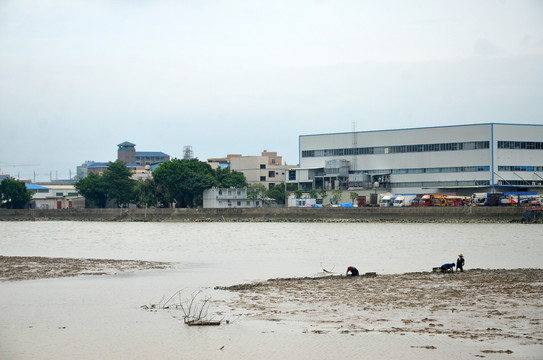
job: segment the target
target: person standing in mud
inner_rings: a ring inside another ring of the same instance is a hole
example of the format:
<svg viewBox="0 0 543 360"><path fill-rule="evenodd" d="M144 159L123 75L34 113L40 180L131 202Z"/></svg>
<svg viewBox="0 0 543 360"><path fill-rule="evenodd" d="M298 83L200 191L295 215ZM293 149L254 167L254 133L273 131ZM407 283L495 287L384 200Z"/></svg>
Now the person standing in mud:
<svg viewBox="0 0 543 360"><path fill-rule="evenodd" d="M460 254L457 260L456 265L456 271L461 270L459 271L463 272L463 268L465 261L463 255L464 254Z"/></svg>
<svg viewBox="0 0 543 360"><path fill-rule="evenodd" d="M359 272L355 267L351 266L350 266L347 268L346 275L347 276L359 276ZM350 272L350 275L349 274Z"/></svg>

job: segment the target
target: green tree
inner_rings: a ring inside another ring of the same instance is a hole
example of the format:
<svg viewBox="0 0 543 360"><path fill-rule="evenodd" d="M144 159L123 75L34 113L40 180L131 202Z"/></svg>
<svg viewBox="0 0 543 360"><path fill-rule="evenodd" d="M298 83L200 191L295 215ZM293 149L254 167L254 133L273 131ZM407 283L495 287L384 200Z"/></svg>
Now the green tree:
<svg viewBox="0 0 543 360"><path fill-rule="evenodd" d="M78 181L75 185L75 187L81 195L85 197L88 202L93 204L98 207L104 208L109 201L115 202L116 206L127 205L134 197L134 189L136 181L130 178L132 174L123 161L109 162L108 166L102 175L98 175L91 173L86 177Z"/></svg>
<svg viewBox="0 0 543 360"><path fill-rule="evenodd" d="M136 181L130 177L133 175L124 162L120 161L115 162L109 162L108 166L102 175L107 186L108 190L107 197L108 201L114 201L119 206L125 205L129 204L131 200L133 200L134 189Z"/></svg>
<svg viewBox="0 0 543 360"><path fill-rule="evenodd" d="M359 195L359 194L355 192L351 192L350 195L351 201L354 205L356 201Z"/></svg>
<svg viewBox="0 0 543 360"><path fill-rule="evenodd" d="M31 191L27 190L25 183L11 178L4 178L0 184L0 204L10 209L23 209L31 199L33 195Z"/></svg>
<svg viewBox="0 0 543 360"><path fill-rule="evenodd" d="M299 189L295 191L294 194L296 199L298 199L302 198L303 194L302 190Z"/></svg>
<svg viewBox="0 0 543 360"><path fill-rule="evenodd" d="M266 196L274 200L279 204L285 204L285 197L286 195L284 182L280 184L276 185L267 191Z"/></svg>
<svg viewBox="0 0 543 360"><path fill-rule="evenodd" d="M323 201L323 203L324 205L324 201L325 199L328 195L326 190L323 189L319 191L319 197L320 195Z"/></svg>
<svg viewBox="0 0 543 360"><path fill-rule="evenodd" d="M225 168L223 169L218 167L215 171L218 184L217 186L223 188L228 188L232 187L237 188L244 188L248 186L245 176L242 172L234 171L229 170L231 169Z"/></svg>
<svg viewBox="0 0 543 360"><path fill-rule="evenodd" d="M341 201L342 191L343 190L335 190L331 193L333 194L331 199L332 203L337 205Z"/></svg>
<svg viewBox="0 0 543 360"><path fill-rule="evenodd" d="M107 197L108 192L108 188L104 180L103 176L93 173L89 173L88 176L76 182L74 186L79 193L86 198L86 202L100 208L104 208L106 206L108 198Z"/></svg>
<svg viewBox="0 0 543 360"><path fill-rule="evenodd" d="M318 197L318 191L314 189L310 189L312 190L309 190L309 194L310 198L317 199Z"/></svg>
<svg viewBox="0 0 543 360"><path fill-rule="evenodd" d="M248 188L247 193L247 195L250 200L261 200L261 204L263 205L264 200L266 196L266 189L264 185L257 183Z"/></svg>
<svg viewBox="0 0 543 360"><path fill-rule="evenodd" d="M199 205L203 202L203 191L212 187L218 185L215 171L208 164L197 159L184 160L178 159L174 159L168 162L162 163L153 173L153 177L157 186L159 200L167 203L171 203L175 202L177 207L189 207Z"/></svg>
<svg viewBox="0 0 543 360"><path fill-rule="evenodd" d="M153 179L145 179L145 180L137 182L134 189L134 197L139 207L152 206L156 206L158 201L157 192L157 187Z"/></svg>

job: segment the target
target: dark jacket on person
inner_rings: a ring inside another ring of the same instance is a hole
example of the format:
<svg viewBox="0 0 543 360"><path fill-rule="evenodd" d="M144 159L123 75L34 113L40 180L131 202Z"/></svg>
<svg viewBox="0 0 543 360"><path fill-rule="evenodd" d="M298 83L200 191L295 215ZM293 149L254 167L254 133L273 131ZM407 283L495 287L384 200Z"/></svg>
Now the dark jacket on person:
<svg viewBox="0 0 543 360"><path fill-rule="evenodd" d="M347 269L347 275L350 271L351 274L349 275L353 276L357 276L359 275L359 271L354 267L353 266L349 266Z"/></svg>
<svg viewBox="0 0 543 360"><path fill-rule="evenodd" d="M440 267L442 272L449 270L454 268L455 264L453 263L446 263L444 264Z"/></svg>

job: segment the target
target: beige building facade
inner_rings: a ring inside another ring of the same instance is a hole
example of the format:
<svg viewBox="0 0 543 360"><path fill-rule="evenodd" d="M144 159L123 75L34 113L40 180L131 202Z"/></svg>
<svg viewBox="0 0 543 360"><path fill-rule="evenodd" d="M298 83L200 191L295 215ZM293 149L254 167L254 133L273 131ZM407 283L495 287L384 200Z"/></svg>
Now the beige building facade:
<svg viewBox="0 0 543 360"><path fill-rule="evenodd" d="M260 156L243 156L239 154L231 154L224 158L208 159L208 163L214 168L223 167L228 167L233 171L237 171L244 174L249 185L260 184L264 185L268 189L285 182L288 171L296 166L283 165L282 157L277 155L277 152L271 152L264 150Z"/></svg>

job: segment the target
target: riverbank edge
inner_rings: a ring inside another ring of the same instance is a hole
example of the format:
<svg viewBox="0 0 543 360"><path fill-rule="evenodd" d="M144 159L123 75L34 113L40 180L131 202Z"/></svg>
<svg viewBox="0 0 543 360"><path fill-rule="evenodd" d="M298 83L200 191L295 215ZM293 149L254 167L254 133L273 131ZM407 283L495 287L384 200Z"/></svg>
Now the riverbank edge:
<svg viewBox="0 0 543 360"><path fill-rule="evenodd" d="M519 223L525 208L519 207L420 207L398 208L362 207L364 208L244 208L210 209L197 208L191 209L164 209L160 208L144 209L69 209L55 210L38 209L16 210L0 209L0 221L94 221L117 222L392 222L439 223Z"/></svg>

